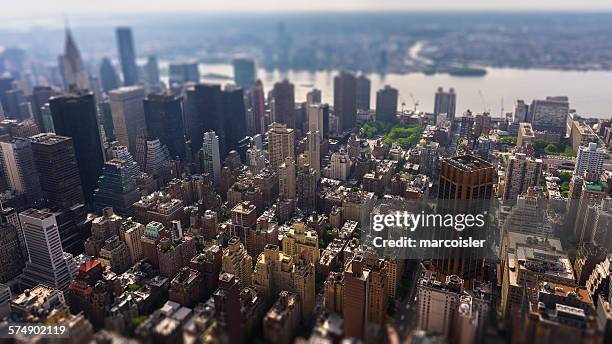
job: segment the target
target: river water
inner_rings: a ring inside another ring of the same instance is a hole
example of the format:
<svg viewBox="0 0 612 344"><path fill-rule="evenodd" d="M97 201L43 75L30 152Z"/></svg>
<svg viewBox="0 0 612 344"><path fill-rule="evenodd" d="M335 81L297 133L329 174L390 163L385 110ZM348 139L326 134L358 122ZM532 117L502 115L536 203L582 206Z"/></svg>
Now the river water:
<svg viewBox="0 0 612 344"><path fill-rule="evenodd" d="M372 80L371 108L375 107L376 91L388 84L399 90L400 104L405 103L405 109L411 109L415 106L412 98L418 102L418 111L433 112L434 95L438 87L454 88L457 95L457 115L468 109L475 112L490 111L493 116L499 116L503 112L511 112L517 99L522 99L529 103L534 99L539 99L548 96L568 96L570 100L570 107L577 110L580 115L587 117L609 118L612 114L612 71L586 71L532 70L490 68L484 77L461 77L445 74L425 75L421 73L399 74L371 74L367 76ZM333 79L338 71L289 71L284 73L259 69L257 75L263 81L266 93L270 90L275 82L287 78L295 84L296 101L304 101L309 90L315 87L322 90L323 102L333 103ZM231 64L201 64L200 68L202 76L210 73L233 77L233 72ZM204 82L225 84L232 81L204 76Z"/></svg>

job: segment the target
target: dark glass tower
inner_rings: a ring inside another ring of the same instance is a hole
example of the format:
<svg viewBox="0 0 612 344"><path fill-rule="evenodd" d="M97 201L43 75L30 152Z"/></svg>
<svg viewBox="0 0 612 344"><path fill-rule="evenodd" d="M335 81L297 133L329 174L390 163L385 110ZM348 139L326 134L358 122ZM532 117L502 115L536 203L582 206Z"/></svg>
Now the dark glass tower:
<svg viewBox="0 0 612 344"><path fill-rule="evenodd" d="M122 216L132 216L133 204L139 200L140 196L136 183L131 173L127 161L119 159L112 159L104 164L103 172L99 179L99 188L95 190L94 201L94 210L100 213L104 207L112 207L116 213Z"/></svg>
<svg viewBox="0 0 612 344"><path fill-rule="evenodd" d="M51 133L43 133L30 137L36 168L39 174L40 183L47 205L55 209L64 210L73 206L84 202L77 162L72 140L70 137L62 136Z"/></svg>
<svg viewBox="0 0 612 344"><path fill-rule="evenodd" d="M334 78L334 114L339 120L339 125L341 130L349 130L354 128L356 124L356 114L357 110L356 97L356 78L352 73L344 72L344 71Z"/></svg>
<svg viewBox="0 0 612 344"><path fill-rule="evenodd" d="M295 129L295 100L294 85L286 79L281 82L275 83L273 90L274 104L273 109L274 121L280 123L285 124L290 128Z"/></svg>
<svg viewBox="0 0 612 344"><path fill-rule="evenodd" d="M138 81L138 72L136 64L136 58L131 28L121 27L116 29L116 33L118 45L119 56L120 58L123 76L125 86L130 86L136 84Z"/></svg>
<svg viewBox="0 0 612 344"><path fill-rule="evenodd" d="M234 87L226 87L222 92L222 118L224 131L220 134L224 136L224 144L220 148L221 156L225 156L230 150L238 150L238 146L240 141L246 137L246 112L244 94L242 88Z"/></svg>
<svg viewBox="0 0 612 344"><path fill-rule="evenodd" d="M42 116L41 107L47 103L49 99L53 94L52 88L48 86L35 86L32 93L30 103L31 101L32 114L34 119L36 123L39 128L44 128Z"/></svg>
<svg viewBox="0 0 612 344"><path fill-rule="evenodd" d="M119 87L120 83L116 72L114 66L113 68L111 61L107 58L103 58L100 68L100 78L103 91L108 92Z"/></svg>
<svg viewBox="0 0 612 344"><path fill-rule="evenodd" d="M222 133L224 133L224 124L221 118L221 89L219 85L196 84L186 89L185 110L185 126L187 135L191 142L191 152L197 152L202 146L204 132L211 130L216 132L219 137L219 146L225 146L223 139Z"/></svg>
<svg viewBox="0 0 612 344"><path fill-rule="evenodd" d="M104 161L96 108L93 94L89 92L75 93L50 98L50 108L53 120L55 130L58 135L67 136L72 138L84 197L87 204L92 204L93 198L93 192L97 186L97 181L101 171Z"/></svg>
<svg viewBox="0 0 612 344"><path fill-rule="evenodd" d="M255 81L256 72L255 68L255 64L252 59L244 58L237 58L233 60L234 80L237 85L245 89L247 89L251 87Z"/></svg>
<svg viewBox="0 0 612 344"><path fill-rule="evenodd" d="M166 145L172 158L178 157L183 161L185 158L185 131L183 121L183 115L182 98L171 93L164 93L162 94L150 94L144 101L144 108L147 127L147 133L148 137L158 138L162 144Z"/></svg>

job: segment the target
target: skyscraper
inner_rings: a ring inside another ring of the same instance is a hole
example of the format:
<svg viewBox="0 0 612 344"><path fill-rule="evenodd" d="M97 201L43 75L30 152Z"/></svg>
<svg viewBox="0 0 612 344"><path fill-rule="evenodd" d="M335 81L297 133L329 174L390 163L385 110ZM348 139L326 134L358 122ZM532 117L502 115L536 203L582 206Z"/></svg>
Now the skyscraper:
<svg viewBox="0 0 612 344"><path fill-rule="evenodd" d="M185 130L191 143L191 148L192 152L196 152L202 148L203 138L204 131L212 130L219 136L220 146L224 145L224 137L219 134L224 131L224 124L221 115L221 89L219 85L199 84L195 84L185 90L186 97L184 105L185 117Z"/></svg>
<svg viewBox="0 0 612 344"><path fill-rule="evenodd" d="M313 131L309 131L307 134L308 148L308 152L309 164L317 173L318 176L321 172L320 169L320 132L317 130Z"/></svg>
<svg viewBox="0 0 612 344"><path fill-rule="evenodd" d="M450 88L448 92L445 92L443 88L439 87L435 95L434 112L436 116L440 114L445 114L449 120L453 121L455 117L456 105L456 94L454 88Z"/></svg>
<svg viewBox="0 0 612 344"><path fill-rule="evenodd" d="M120 83L116 72L110 60L106 56L102 61L100 67L100 79L103 92L108 92L119 87Z"/></svg>
<svg viewBox="0 0 612 344"><path fill-rule="evenodd" d="M542 169L542 160L529 157L522 153L516 153L511 156L509 156L506 165L504 186L502 198L505 202L512 204L516 202L518 195L526 192L529 187L537 186L540 180Z"/></svg>
<svg viewBox="0 0 612 344"><path fill-rule="evenodd" d="M133 155L136 153L136 139L139 130L146 130L146 123L143 103L145 96L144 88L140 86L130 86L112 90L109 94L110 105L112 114L114 133L120 144L126 146Z"/></svg>
<svg viewBox="0 0 612 344"><path fill-rule="evenodd" d="M160 142L168 147L169 152L172 158L180 157L181 161L185 159L185 139L184 134L182 98L171 93L162 93L160 94L149 94L144 101L144 108L147 130L147 135L150 137L159 138Z"/></svg>
<svg viewBox="0 0 612 344"><path fill-rule="evenodd" d="M51 87L47 86L35 86L33 89L30 101L32 110L32 114L35 121L40 130L44 130L44 122L42 116L42 112L41 108L48 102L50 97L53 95L53 91Z"/></svg>
<svg viewBox="0 0 612 344"><path fill-rule="evenodd" d="M291 157L287 157L284 162L280 165L278 169L279 191L279 197L286 199L296 199L296 170L295 163Z"/></svg>
<svg viewBox="0 0 612 344"><path fill-rule="evenodd" d="M221 175L221 167L219 147L219 139L216 135L214 131L209 131L203 134L203 144L202 148L203 156L203 171L213 176L216 184L220 183Z"/></svg>
<svg viewBox="0 0 612 344"><path fill-rule="evenodd" d="M148 88L154 91L159 91L161 87L160 86L160 74L158 62L156 56L149 56L146 64L144 68L145 72L145 76L144 78Z"/></svg>
<svg viewBox="0 0 612 344"><path fill-rule="evenodd" d="M339 75L334 78L334 113L339 122L338 129L340 131L349 130L355 127L356 123L356 115L357 111L356 98L356 80L354 75L348 72L342 71Z"/></svg>
<svg viewBox="0 0 612 344"><path fill-rule="evenodd" d="M5 283L10 281L21 273L24 263L25 258L27 258L27 251L22 251L21 241L20 243L21 228L13 224L6 222L0 222L0 263L2 267L0 270L0 283Z"/></svg>
<svg viewBox="0 0 612 344"><path fill-rule="evenodd" d="M246 137L246 112L244 94L242 89L228 84L223 90L221 94L221 103L222 115L221 117L223 130L217 133L219 136L223 137L223 145L220 146L220 150L221 156L226 156L229 151L234 150L238 150L239 142Z"/></svg>
<svg viewBox="0 0 612 344"><path fill-rule="evenodd" d="M288 128L295 129L295 102L294 85L286 79L281 82L275 83L272 91L274 104L272 109L273 115L273 121L281 124L285 124Z"/></svg>
<svg viewBox="0 0 612 344"><path fill-rule="evenodd" d="M587 146L582 146L578 151L574 172L574 175L582 176L585 171L589 171L597 175L601 174L603 170L603 163L607 156L606 150L602 147L598 147L598 143L592 142Z"/></svg>
<svg viewBox="0 0 612 344"><path fill-rule="evenodd" d="M4 175L8 183L10 189L16 192L24 194L29 205L38 205L42 200L42 194L40 184L39 177L34 160L31 143L26 139L22 138L15 138L7 142L0 142L0 159Z"/></svg>
<svg viewBox="0 0 612 344"><path fill-rule="evenodd" d="M463 156L457 156L442 160L440 169L438 195L438 199L459 200L484 199L491 199L492 197L494 178L496 174L495 168L490 163L475 156L465 155Z"/></svg>
<svg viewBox="0 0 612 344"><path fill-rule="evenodd" d="M140 199L140 194L137 188L135 180L132 176L127 161L119 159L111 159L104 164L102 174L99 178L98 189L95 190L94 197L94 208L97 213L106 207L111 207L118 214L125 217L133 216L133 204Z"/></svg>
<svg viewBox="0 0 612 344"><path fill-rule="evenodd" d="M356 79L356 108L359 110L369 111L371 107L370 108L371 88L371 81L365 75L361 74Z"/></svg>
<svg viewBox="0 0 612 344"><path fill-rule="evenodd" d="M457 208L464 208L469 206L477 200L490 200L493 196L493 186L496 173L496 168L488 162L478 157L470 155L461 155L442 160L438 182L438 200L466 201L461 203L457 202L441 202L441 206L448 204L457 205L456 209L452 205L450 211L461 211ZM470 257L454 256L453 252L446 252L448 259L437 259L432 261L432 267L444 276L456 275L465 280L472 279L482 274L483 259L474 259Z"/></svg>
<svg viewBox="0 0 612 344"><path fill-rule="evenodd" d="M138 70L136 64L136 59L134 46L131 28L125 27L120 27L116 29L116 35L117 39L119 56L123 75L124 85L127 86L135 85L138 81Z"/></svg>
<svg viewBox="0 0 612 344"><path fill-rule="evenodd" d="M29 138L32 146L33 155L36 167L39 174L40 182L44 198L48 205L59 210L64 210L69 208L84 201L73 142L71 138L50 133L42 133Z"/></svg>
<svg viewBox="0 0 612 344"><path fill-rule="evenodd" d="M266 113L265 104L265 96L264 92L263 83L258 78L253 85L250 93L251 107L253 111L254 121L255 133L259 134L263 134L265 131L265 117Z"/></svg>
<svg viewBox="0 0 612 344"><path fill-rule="evenodd" d="M194 82L196 83L200 81L199 67L197 63L173 63L169 65L169 82L170 86L177 84L181 84L189 82Z"/></svg>
<svg viewBox="0 0 612 344"><path fill-rule="evenodd" d="M393 122L397 121L397 117L398 93L397 89L393 88L387 85L385 87L377 92L376 103L376 119L379 120Z"/></svg>
<svg viewBox="0 0 612 344"><path fill-rule="evenodd" d="M20 220L27 245L29 256L29 260L26 264L21 279L21 283L27 288L31 288L36 286L42 284L55 288L66 290L70 282L71 276L63 250L55 215L51 213L34 209L29 209L19 214Z"/></svg>
<svg viewBox="0 0 612 344"><path fill-rule="evenodd" d="M74 147L83 193L86 203L91 204L93 200L93 192L97 185L97 181L101 171L104 160L96 108L93 95L92 93L73 93L50 98L50 106L55 132L59 135L71 137L73 141Z"/></svg>
<svg viewBox="0 0 612 344"><path fill-rule="evenodd" d="M295 159L294 142L295 141L294 134L294 130L285 125L276 122L271 124L267 134L268 138L268 148L270 164L273 170L277 169L279 165L283 163L287 157Z"/></svg>
<svg viewBox="0 0 612 344"><path fill-rule="evenodd" d="M529 108L529 115L532 125L535 130L541 130L552 131L550 132L565 134L567 126L567 118L569 114L569 98L561 95L556 97L547 97L543 100L533 100Z"/></svg>
<svg viewBox="0 0 612 344"><path fill-rule="evenodd" d="M65 36L65 43L64 52L61 58L64 86L66 90L86 90L90 89L90 84L88 76L86 72L80 52L72 36L70 29L66 27Z"/></svg>
<svg viewBox="0 0 612 344"><path fill-rule="evenodd" d="M237 85L245 89L250 88L253 84L256 77L256 73L255 64L253 60L248 58L236 58L232 61L234 73L234 80Z"/></svg>

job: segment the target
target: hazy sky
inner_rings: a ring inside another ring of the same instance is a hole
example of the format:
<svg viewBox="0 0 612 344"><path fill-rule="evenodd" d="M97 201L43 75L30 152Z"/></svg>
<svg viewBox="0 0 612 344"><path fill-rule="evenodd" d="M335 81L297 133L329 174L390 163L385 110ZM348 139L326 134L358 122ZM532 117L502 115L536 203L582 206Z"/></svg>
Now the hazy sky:
<svg viewBox="0 0 612 344"><path fill-rule="evenodd" d="M608 0L0 0L0 17L7 18L22 18L36 16L49 16L65 14L72 15L86 13L140 12L138 11L161 12L172 10L177 11L344 11L355 10L359 11L436 10L522 10L579 11L612 10L612 1Z"/></svg>

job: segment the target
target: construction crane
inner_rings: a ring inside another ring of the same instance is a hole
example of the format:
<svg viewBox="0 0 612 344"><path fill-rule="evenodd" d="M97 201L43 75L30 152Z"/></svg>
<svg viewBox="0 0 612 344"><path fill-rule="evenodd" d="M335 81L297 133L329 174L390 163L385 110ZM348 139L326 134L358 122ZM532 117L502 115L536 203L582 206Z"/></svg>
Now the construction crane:
<svg viewBox="0 0 612 344"><path fill-rule="evenodd" d="M418 111L417 110L418 104L419 106L419 101L415 99L412 93L409 93L409 95L413 103L414 107L414 112Z"/></svg>
<svg viewBox="0 0 612 344"><path fill-rule="evenodd" d="M487 107L486 101L483 92L480 90L478 90L478 93L481 99L483 107L483 112L490 112L490 111Z"/></svg>

